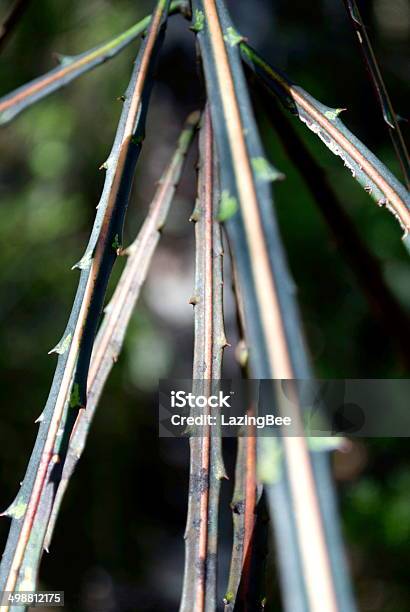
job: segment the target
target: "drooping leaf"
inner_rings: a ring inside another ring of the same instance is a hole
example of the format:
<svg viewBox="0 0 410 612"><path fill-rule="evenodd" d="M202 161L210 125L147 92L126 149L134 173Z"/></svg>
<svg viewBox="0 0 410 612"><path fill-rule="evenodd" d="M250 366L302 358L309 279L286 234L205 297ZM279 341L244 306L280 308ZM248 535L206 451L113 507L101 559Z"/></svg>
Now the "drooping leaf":
<svg viewBox="0 0 410 612"><path fill-rule="evenodd" d="M272 67L264 60L247 43L243 42L239 45L243 59L261 80L271 93L279 98L291 112L298 116L301 121L314 133L318 136L331 152L340 157L346 167L365 190L380 206L385 206L396 218L404 231L405 240L410 229L410 195L406 189L377 157L347 129L339 117L343 109L339 108L333 109L324 105L316 100L304 90L290 81L285 75Z"/></svg>
<svg viewBox="0 0 410 612"><path fill-rule="evenodd" d="M193 394L208 396L217 392L216 387L221 376L222 354L226 343L223 318L222 247L221 229L216 217L216 208L219 198L210 110L206 108L201 126L197 200L193 217L195 221L196 251L194 316L195 324L193 379ZM220 482L225 474L222 454L220 433L218 427L205 426L199 435L190 437L190 480L187 519L185 534L185 565L180 612L210 612L216 609L217 597L218 512L219 508ZM210 414L218 419L218 410L210 407ZM197 414L193 408L193 416Z"/></svg>
<svg viewBox="0 0 410 612"><path fill-rule="evenodd" d="M107 42L80 54L71 56L58 55L59 65L45 74L29 82L0 98L0 126L9 123L23 111L35 103L68 84L85 73L113 58L139 36L145 32L149 26L152 17L148 15L126 31ZM186 5L186 0L174 0L170 6L170 13L180 12Z"/></svg>
<svg viewBox="0 0 410 612"><path fill-rule="evenodd" d="M147 35L138 54L127 91L126 98L112 149L108 159L106 179L86 252L91 264L82 268L78 288L68 323L63 337L72 336L67 350L59 355L57 365L48 399L42 414L38 435L24 479L17 497L20 503L25 505L25 513L17 519L13 518L5 550L0 567L0 591L34 590L56 486L60 478L71 434L80 409L87 405L87 379L92 348L109 278L117 253L112 247L115 237L121 234L135 167L142 146L146 108L150 96L152 75L155 60L162 43L168 11L168 1L159 0Z"/></svg>
<svg viewBox="0 0 410 612"><path fill-rule="evenodd" d="M244 321L251 375L255 378L277 379L310 376L291 279L288 271L272 206L272 194L269 182L255 172L251 160L265 157L259 138L244 77L239 50L243 43L232 44L232 25L223 0L194 0L193 9L205 13L204 29L197 33L200 48L218 151L220 166L221 188L238 201L238 210L225 224L236 268L237 280L243 301ZM339 581L339 564L343 555L338 534L337 518L326 497L322 483L327 487L329 480L326 457L321 455L318 466L322 473L316 482L316 464L303 438L284 438L283 443L285 475L276 485L267 487L272 519L275 527L286 609L294 612L322 606L329 610L336 610L336 600L345 611L354 609L347 579L344 571ZM301 495L301 481L310 494ZM336 536L328 542L329 531ZM289 562L294 569L289 573Z"/></svg>
<svg viewBox="0 0 410 612"><path fill-rule="evenodd" d="M170 208L184 165L185 159L199 121L199 113L194 112L189 116L179 139L177 147L168 167L162 177L148 214L135 240L125 251L127 261L118 284L109 304L105 309L105 315L97 335L91 361L88 382L87 409L80 414L70 441L61 478L53 504L44 545L47 550L49 548L55 524L66 488L85 447L88 434L106 381L114 364L117 360L123 344L127 328L139 297L141 288L146 276Z"/></svg>

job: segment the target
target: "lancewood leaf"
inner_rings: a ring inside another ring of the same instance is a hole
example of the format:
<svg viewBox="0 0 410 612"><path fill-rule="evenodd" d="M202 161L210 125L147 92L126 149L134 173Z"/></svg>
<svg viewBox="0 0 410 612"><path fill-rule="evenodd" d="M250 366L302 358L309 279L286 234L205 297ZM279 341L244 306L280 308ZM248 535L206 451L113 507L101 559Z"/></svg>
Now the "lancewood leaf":
<svg viewBox="0 0 410 612"><path fill-rule="evenodd" d="M208 95L221 167L221 191L225 190L238 201L238 210L225 224L237 270L238 283L243 297L244 321L251 373L254 378L281 379L310 376L294 296L294 288L288 272L273 211L270 184L255 172L251 160L264 156L252 112L242 68L239 49L243 43L232 45L226 40L231 23L222 0L193 0L193 9L203 11L205 18L204 27L197 35L204 67ZM321 483L330 486L325 455L321 454L319 490L315 483L316 471L304 437L283 437L285 475L278 484L267 487L272 519L275 526L286 610L294 612L309 610L352 610L351 594L345 577L343 561L334 509L328 502L327 493L321 490ZM301 416L295 411L296 423Z"/></svg>
<svg viewBox="0 0 410 612"><path fill-rule="evenodd" d="M60 88L65 86L83 74L107 61L115 56L140 35L145 32L151 21L152 16L148 15L126 31L107 42L78 55L70 56L59 56L60 64L56 68L16 89L12 92L0 98L0 125L8 123L24 110ZM175 13L183 10L187 5L185 0L174 0L170 5L170 13Z"/></svg>
<svg viewBox="0 0 410 612"><path fill-rule="evenodd" d="M290 81L285 75L269 65L247 44L242 42L240 46L242 57L247 64L256 74L272 94L278 96L284 103L310 130L314 132L335 155L339 156L355 178L376 202L380 206L384 206L396 217L404 231L404 237L407 243L407 237L410 227L410 196L408 191L393 175L379 159L372 153L345 127L339 117L341 109L333 109L320 103L304 90Z"/></svg>
<svg viewBox="0 0 410 612"><path fill-rule="evenodd" d="M218 163L214 142L212 137L213 168L212 201L212 296L213 303L212 310L212 393L217 392L218 382L222 374L222 367L223 351L228 344L225 333L223 310L223 247L221 227L216 218L216 212L220 198L219 184ZM223 459L220 423L211 429L208 518L207 553L205 594L206 600L206 611L210 612L216 610L218 605L217 592L218 549L219 527L219 504L221 480L227 478ZM205 128L212 132L210 113L206 119L210 121Z"/></svg>
<svg viewBox="0 0 410 612"><path fill-rule="evenodd" d="M81 270L80 279L71 314L63 337L72 336L68 350L59 355L57 366L35 445L22 485L17 497L18 503L26 504L25 514L18 519L13 519L0 569L0 590L11 591L21 589L22 583L26 588L29 581L31 587L23 590L34 590L45 535L57 484L60 479L71 433L79 411L86 406L88 369L95 335L111 270L118 253L111 247L116 235L121 236L135 166L142 146L146 108L150 92L154 62L163 40L169 2L160 0L154 13L148 34L142 45L135 63L113 147L109 157L106 179L86 253L92 253L91 266Z"/></svg>
<svg viewBox="0 0 410 612"><path fill-rule="evenodd" d="M195 333L193 376L195 395L209 395L215 393L221 376L222 354L226 343L223 320L222 253L221 230L214 214L218 200L211 121L208 108L204 113L200 136L200 155L197 199L194 218L195 222L196 248L195 293L197 298L194 305ZM225 475L221 447L221 441L218 427L204 426L200 436L190 436L190 479L187 522L185 534L185 567L180 612L212 612L216 609L218 516L220 481ZM218 414L213 407L210 413Z"/></svg>
<svg viewBox="0 0 410 612"><path fill-rule="evenodd" d="M53 504L44 545L47 550L50 544L55 525L66 488L85 447L87 438L104 386L113 366L117 360L122 348L126 331L140 294L141 289L146 277L181 176L186 156L198 125L199 113L195 112L189 116L179 139L175 153L162 177L146 218L135 240L125 251L127 261L120 279L109 304L105 309L106 313L97 335L92 355L87 386L87 409L80 411L70 440L61 478Z"/></svg>
<svg viewBox="0 0 410 612"><path fill-rule="evenodd" d="M329 182L324 171L304 143L302 139L292 125L291 118L279 109L278 104L256 80L252 79L256 94L256 102L262 104L289 158L298 170L317 205L328 227L333 240L350 268L357 281L357 285L367 299L372 315L379 320L388 335L396 345L400 355L400 359L405 367L410 368L410 324L409 317L386 282L380 263L367 246L344 208L336 191Z"/></svg>
<svg viewBox="0 0 410 612"><path fill-rule="evenodd" d="M385 123L388 125L391 138L398 158L400 163L407 188L410 189L410 161L409 156L399 123L399 118L395 112L385 84L365 26L362 19L356 0L343 0L347 11L356 34L365 63L376 93L382 112Z"/></svg>
<svg viewBox="0 0 410 612"><path fill-rule="evenodd" d="M264 594L260 587L264 581L264 556L256 542L261 523L261 513L258 505L261 501L262 486L258 484L264 481L257 478L257 445L256 426L248 425L242 436L238 438L235 472L235 483L232 503L233 541L227 590L224 598L225 612L232 612L236 609L261 609L261 603ZM248 350L244 339L245 333L244 306L237 279L237 272L235 262L231 260L233 276L233 286L236 303L240 340L235 352L235 356L240 366L244 377L249 377ZM248 415L255 415L255 406L251 404L248 410ZM272 454L269 452L269 466L272 466ZM260 454L259 450L258 471L260 471ZM275 442L276 438L267 438Z"/></svg>
<svg viewBox="0 0 410 612"><path fill-rule="evenodd" d="M237 600L237 596L242 576L245 545L245 518L244 509L246 501L245 499L246 481L246 446L247 438L241 437L238 441L235 474L235 484L233 496L231 504L232 511L233 531L233 541L228 586L224 598L225 612L232 610Z"/></svg>

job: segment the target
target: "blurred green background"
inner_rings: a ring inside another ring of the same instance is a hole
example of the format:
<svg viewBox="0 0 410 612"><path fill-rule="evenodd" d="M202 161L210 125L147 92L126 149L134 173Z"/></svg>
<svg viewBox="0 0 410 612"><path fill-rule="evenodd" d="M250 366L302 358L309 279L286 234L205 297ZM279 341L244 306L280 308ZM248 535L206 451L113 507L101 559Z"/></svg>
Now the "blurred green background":
<svg viewBox="0 0 410 612"><path fill-rule="evenodd" d="M66 590L66 611L105 612L121 610L160 611L177 610L183 570L183 540L188 482L186 441L157 439L156 392L159 377L190 377L192 365L192 308L187 304L193 288L193 229L188 220L194 202L196 151L189 157L183 180L122 354L107 385L86 450L65 499L50 552L42 561L41 588ZM0 510L9 506L22 479L37 430L34 424L45 402L56 362L47 353L63 333L76 286L78 273L69 269L83 254L104 179L98 168L109 153L122 105L116 99L125 91L138 45L135 41L122 54L26 111L0 133L0 348L1 384L0 447ZM396 346L372 313L295 168L291 166L274 132L262 121L267 153L287 178L275 187L275 200L284 241L296 284L309 347L318 377L340 378L407 377L398 357ZM344 122L398 175L398 167L341 0L269 0L238 0L229 2L238 28L268 59L323 103L348 109L343 115ZM406 439L356 440L348 453L335 453L334 462L350 565L361 610L404 612L410 610L410 496L409 446ZM77 54L121 32L150 11L154 2L123 0L44 0L32 2L0 57L0 96L56 65L52 53ZM135 180L125 231L125 244L135 236L187 113L204 103L192 36L184 19L173 17L169 25L148 118L147 135ZM385 210L378 209L339 161L295 118L293 124L318 160L370 250L380 259L386 283L407 312L410 305L408 264L396 222ZM406 86L410 24L410 8L406 0L371 0L360 4L396 109L403 115L408 107ZM221 599L230 551L230 509L232 480L224 484L222 504ZM235 316L228 282L226 290L227 326L232 347L226 351L227 371L234 374ZM280 610L276 584L266 609ZM0 519L0 546L5 543L9 521ZM225 448L232 478L232 443ZM10 2L1 1L0 19ZM114 283L122 266L118 262L113 277Z"/></svg>

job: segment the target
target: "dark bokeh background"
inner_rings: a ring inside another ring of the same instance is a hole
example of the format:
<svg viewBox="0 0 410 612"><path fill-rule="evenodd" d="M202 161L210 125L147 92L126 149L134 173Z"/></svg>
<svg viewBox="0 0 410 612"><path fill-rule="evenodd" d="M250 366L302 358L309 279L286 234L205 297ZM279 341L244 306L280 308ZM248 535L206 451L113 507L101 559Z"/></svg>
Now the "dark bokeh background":
<svg viewBox="0 0 410 612"><path fill-rule="evenodd" d="M194 201L196 156L193 152L120 359L109 381L83 458L67 494L51 548L41 567L42 588L65 590L67 611L177 611L183 568L183 541L187 488L187 444L180 440L157 440L155 394L159 377L190 377L192 353L192 308L187 304L193 288L193 231L188 219ZM137 41L118 57L27 111L0 132L0 352L1 374L0 453L0 509L8 507L23 476L36 433L35 421L46 399L55 364L46 351L56 344L65 326L78 277L69 267L82 256L104 179L98 168L109 152L122 104L115 99L124 92L138 45ZM269 156L288 179L274 187L283 237L299 292L303 321L317 374L322 377L402 377L408 375L400 365L394 344L375 319L352 275L339 254L297 171L291 166L276 137L264 121L262 130ZM270 0L231 0L237 28L276 65L326 105L348 108L342 119L398 175L398 167L341 0ZM408 440L355 441L348 453L335 453L334 462L349 558L361 610L404 612L410 609L408 579L410 560L410 477ZM53 67L53 52L75 54L97 44L128 27L152 8L153 2L126 0L44 0L33 3L0 58L0 95ZM137 172L125 233L125 244L135 236L187 113L203 103L192 35L183 19L171 18L147 125L147 137ZM370 250L380 258L386 282L407 310L410 304L408 264L396 222L386 211L379 209L317 138L294 120L295 126L323 167ZM397 110L405 114L410 8L406 0L369 0L361 6ZM230 550L230 498L232 482L226 482L222 499L221 598ZM274 576L268 586L268 609L280 610ZM227 286L227 331L234 346L232 300ZM8 519L0 520L0 548L7 536ZM226 448L228 467L232 477L232 444ZM0 17L10 3L0 2ZM233 345L225 357L232 364Z"/></svg>

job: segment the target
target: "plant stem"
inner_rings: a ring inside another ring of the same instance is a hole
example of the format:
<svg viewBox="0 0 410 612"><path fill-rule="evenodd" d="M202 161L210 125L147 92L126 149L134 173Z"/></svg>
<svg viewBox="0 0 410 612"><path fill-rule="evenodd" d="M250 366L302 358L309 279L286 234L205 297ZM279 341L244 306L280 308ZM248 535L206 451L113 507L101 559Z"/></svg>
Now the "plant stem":
<svg viewBox="0 0 410 612"><path fill-rule="evenodd" d="M392 103L385 84L365 26L362 19L356 0L343 0L345 6L354 30L356 33L362 55L380 105L384 120L388 127L395 151L401 167L407 189L410 189L410 160L406 145L402 134L397 115L394 110Z"/></svg>
<svg viewBox="0 0 410 612"><path fill-rule="evenodd" d="M137 302L171 205L183 170L187 153L198 125L199 113L195 112L188 117L179 139L175 153L162 177L146 218L135 240L122 254L127 256L127 261L119 281L109 304L105 309L105 316L97 335L91 361L88 383L87 409L80 411L71 437L61 478L54 501L45 540L44 547L48 550L64 494L70 479L83 452L91 425L103 390L110 373L120 354L128 326Z"/></svg>
<svg viewBox="0 0 410 612"><path fill-rule="evenodd" d="M193 300L195 319L195 332L193 378L194 394L205 395L214 393L221 375L222 350L226 344L223 322L222 268L222 245L219 225L214 217L218 196L215 184L212 126L209 110L205 109L200 136L200 153L197 202L191 220L195 221L196 249L195 294ZM221 449L221 439L217 429L204 426L201 430L201 435L191 435L190 440L190 478L187 522L185 534L185 567L180 612L213 612L216 608L216 570L218 523L218 513L220 481L225 475Z"/></svg>

